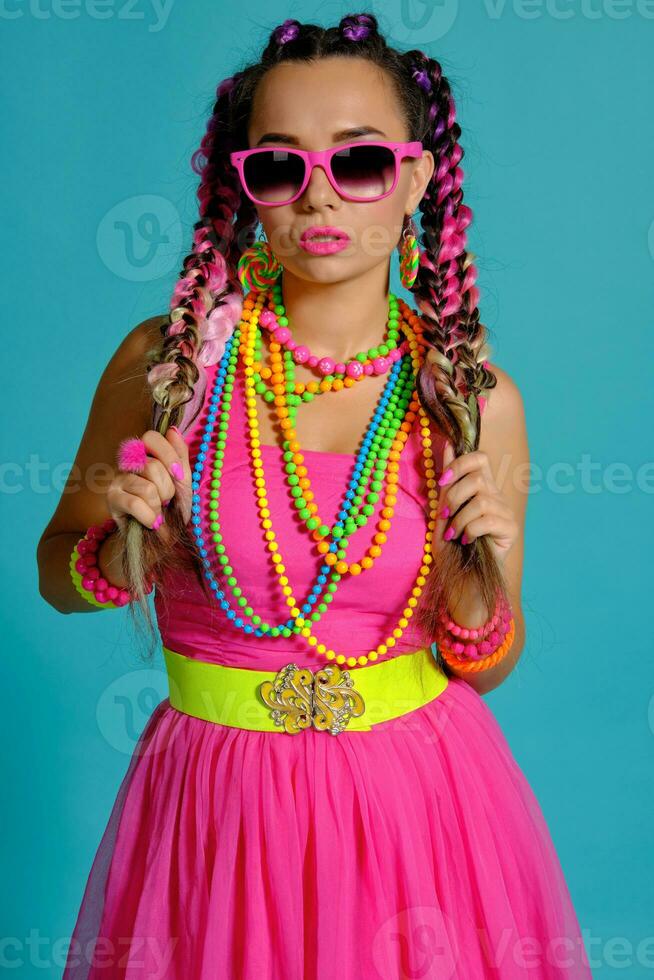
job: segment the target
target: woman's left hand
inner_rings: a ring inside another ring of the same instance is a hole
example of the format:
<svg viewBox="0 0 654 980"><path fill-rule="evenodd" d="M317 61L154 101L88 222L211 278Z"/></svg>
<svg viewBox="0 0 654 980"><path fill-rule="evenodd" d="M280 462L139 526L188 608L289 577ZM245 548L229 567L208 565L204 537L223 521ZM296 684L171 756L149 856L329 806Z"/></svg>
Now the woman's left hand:
<svg viewBox="0 0 654 980"><path fill-rule="evenodd" d="M443 463L443 477L450 471L450 478L439 488L438 513L433 539L435 553L461 536L461 544L469 543L486 534L499 563L503 564L506 556L519 536L519 526L505 495L498 488L491 470L488 455L482 451L465 453L456 458L451 444L448 440L445 445ZM446 507L445 516L441 516Z"/></svg>

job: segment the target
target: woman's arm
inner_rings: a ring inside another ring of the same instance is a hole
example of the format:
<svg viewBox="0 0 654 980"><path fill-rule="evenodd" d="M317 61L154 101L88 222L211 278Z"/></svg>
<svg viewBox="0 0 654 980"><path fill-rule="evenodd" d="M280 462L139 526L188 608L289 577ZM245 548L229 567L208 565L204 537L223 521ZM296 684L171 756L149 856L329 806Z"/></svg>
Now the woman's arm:
<svg viewBox="0 0 654 980"><path fill-rule="evenodd" d="M483 413L479 451L486 453L496 484L509 506L518 525L518 537L506 555L504 572L515 622L515 638L506 656L494 667L477 672L459 672L447 665L443 668L447 673L462 677L481 695L499 686L511 672L517 663L525 643L525 626L521 603L524 545L524 533L530 473L529 454L524 407L520 391L509 375L492 363L490 368L497 377L497 385L487 393L488 400ZM462 626L474 628L483 624L487 618L487 612L480 602L479 591L472 579L456 607L450 610L452 618Z"/></svg>
<svg viewBox="0 0 654 980"><path fill-rule="evenodd" d="M101 523L111 516L106 503L106 491L116 471L116 454L121 440L130 437L138 437L151 425L152 403L146 377L146 354L160 339L159 326L165 317L157 316L142 322L126 336L105 368L94 396L85 428L74 463L55 511L39 540L37 550L40 595L54 608L63 613L97 611L76 590L70 576L69 562L73 547L91 525ZM99 548L98 559L101 572L116 585L125 585L121 570L120 540L117 535L109 535Z"/></svg>

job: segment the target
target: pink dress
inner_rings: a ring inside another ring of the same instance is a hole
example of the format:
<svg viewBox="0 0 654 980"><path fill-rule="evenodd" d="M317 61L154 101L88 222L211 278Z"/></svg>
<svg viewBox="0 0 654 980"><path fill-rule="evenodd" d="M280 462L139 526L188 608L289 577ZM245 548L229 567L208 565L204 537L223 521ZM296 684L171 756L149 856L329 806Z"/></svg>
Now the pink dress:
<svg viewBox="0 0 654 980"><path fill-rule="evenodd" d="M296 735L231 728L179 713L165 699L155 708L136 747L91 868L73 936L64 980L163 978L167 980L483 980L585 980L591 976L570 895L542 811L489 706L464 680L450 678L447 688L426 706L365 731L334 735L311 728ZM427 501L418 429L414 427L402 460L397 509L382 557L361 576L343 578L329 610L315 626L316 635L347 655L365 653L391 633L411 591L421 560ZM252 636L234 626L217 602L210 605L191 576L177 573L166 581L171 595L154 597L163 645L188 656L229 665L276 671L290 661L313 668L326 662L295 635L286 640ZM289 613L266 554L254 501L240 372L234 392L221 495L221 525L238 582L253 607L271 624L285 621ZM296 597L305 598L321 564L290 504L278 447L263 448L273 525ZM355 459L352 455L304 451L321 518L334 522ZM210 367L204 408L186 435L193 464L204 427L215 369ZM376 529L375 516L355 534L348 555L362 555ZM409 624L393 656L422 646ZM211 477L208 466L201 485L202 510L206 513L205 485Z"/></svg>

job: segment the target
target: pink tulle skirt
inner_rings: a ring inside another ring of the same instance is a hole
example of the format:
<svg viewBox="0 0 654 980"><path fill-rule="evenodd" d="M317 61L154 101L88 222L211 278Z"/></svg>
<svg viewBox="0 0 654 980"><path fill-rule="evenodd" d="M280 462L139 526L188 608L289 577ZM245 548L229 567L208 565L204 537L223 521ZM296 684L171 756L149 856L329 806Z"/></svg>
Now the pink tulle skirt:
<svg viewBox="0 0 654 980"><path fill-rule="evenodd" d="M444 693L425 706L366 732L331 734L310 729L295 736L224 727L181 714L165 700L156 707L137 745L92 866L73 936L64 980L124 978L179 980L483 980L591 978L577 919L542 811L489 706L466 682L452 677Z"/></svg>

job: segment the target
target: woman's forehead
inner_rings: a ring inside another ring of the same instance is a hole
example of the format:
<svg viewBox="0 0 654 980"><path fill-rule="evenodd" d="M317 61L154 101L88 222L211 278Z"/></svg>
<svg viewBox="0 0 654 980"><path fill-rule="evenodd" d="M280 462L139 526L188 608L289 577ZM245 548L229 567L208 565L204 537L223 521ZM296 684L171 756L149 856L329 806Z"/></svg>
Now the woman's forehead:
<svg viewBox="0 0 654 980"><path fill-rule="evenodd" d="M283 62L271 69L261 81L256 91L248 128L251 141L257 142L264 133L271 131L295 136L300 141L320 135L331 143L335 134L343 130L359 126L371 127L388 134L387 138L395 139L397 127L403 123L394 99L389 97L390 81L382 70L365 59L355 58L324 58L311 63L295 62Z"/></svg>

